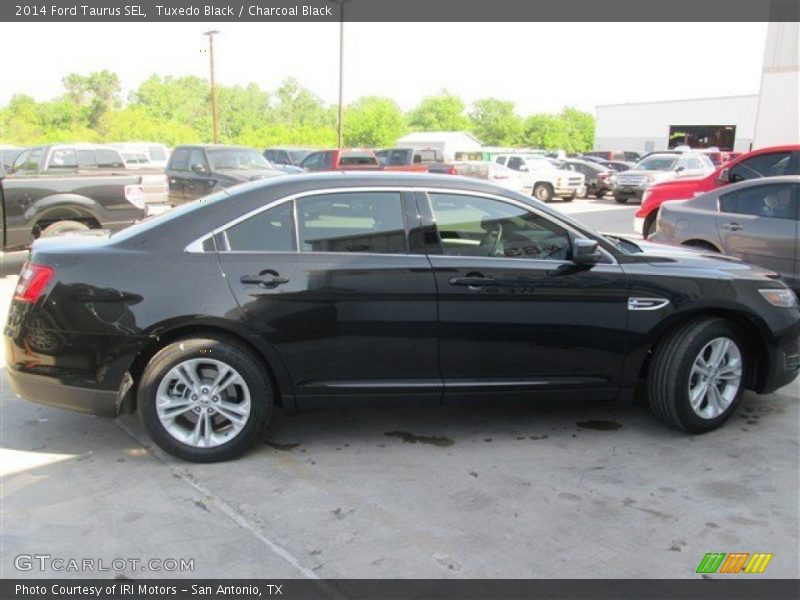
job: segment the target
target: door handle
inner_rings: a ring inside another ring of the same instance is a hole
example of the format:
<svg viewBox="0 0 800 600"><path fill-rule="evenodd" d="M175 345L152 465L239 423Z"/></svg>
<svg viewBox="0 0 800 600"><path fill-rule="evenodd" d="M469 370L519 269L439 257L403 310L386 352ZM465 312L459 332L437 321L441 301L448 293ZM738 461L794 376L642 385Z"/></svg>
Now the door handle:
<svg viewBox="0 0 800 600"><path fill-rule="evenodd" d="M471 276L470 275L463 277L456 277L449 279L449 284L454 285L472 287L479 287L491 285L496 283L495 279L481 276Z"/></svg>
<svg viewBox="0 0 800 600"><path fill-rule="evenodd" d="M726 223L721 225L722 228L727 230L734 231L738 231L744 228L739 223L733 222L730 223Z"/></svg>
<svg viewBox="0 0 800 600"><path fill-rule="evenodd" d="M274 288L282 284L288 283L290 280L289 278L280 276L275 270L265 270L256 275L245 275L241 276L240 281L242 284L249 285L258 285L267 288Z"/></svg>

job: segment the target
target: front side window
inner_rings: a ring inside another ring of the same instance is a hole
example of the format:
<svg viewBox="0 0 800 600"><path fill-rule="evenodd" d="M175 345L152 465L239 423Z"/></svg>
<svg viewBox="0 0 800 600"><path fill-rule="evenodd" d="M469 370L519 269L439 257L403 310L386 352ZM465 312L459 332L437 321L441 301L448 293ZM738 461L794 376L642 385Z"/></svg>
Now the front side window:
<svg viewBox="0 0 800 600"><path fill-rule="evenodd" d="M793 187L798 187L791 184L774 184L770 185L759 185L738 190L720 196L720 208L721 212L764 217L784 219L797 219L797 200L793 196Z"/></svg>
<svg viewBox="0 0 800 600"><path fill-rule="evenodd" d="M519 171L524 163L521 157L510 157L507 163L507 167L514 170Z"/></svg>
<svg viewBox="0 0 800 600"><path fill-rule="evenodd" d="M317 152L309 155L304 159L300 165L302 168L309 169L315 169L319 167L322 156L322 153Z"/></svg>
<svg viewBox="0 0 800 600"><path fill-rule="evenodd" d="M198 167L203 170L207 169L205 154L202 149L193 149L189 156L189 168L193 170ZM221 169L228 168L218 166L215 168Z"/></svg>
<svg viewBox="0 0 800 600"><path fill-rule="evenodd" d="M23 168L26 171L30 172L34 172L38 171L41 161L43 152L43 148L34 148L31 153L26 163Z"/></svg>
<svg viewBox="0 0 800 600"><path fill-rule="evenodd" d="M457 194L445 194L431 193L430 198L440 237L443 253L452 256L468 256L522 258L545 260L567 260L570 252L570 239L566 230L557 224L537 214L512 204L489 198Z"/></svg>
<svg viewBox="0 0 800 600"><path fill-rule="evenodd" d="M12 169L13 172L16 172L24 170L24 165L26 165L29 159L31 152L32 151L28 150L23 152L18 156L14 162Z"/></svg>
<svg viewBox="0 0 800 600"><path fill-rule="evenodd" d="M230 251L245 252L295 252L293 206L292 202L286 202L277 206L259 213L250 218L227 229L225 233Z"/></svg>
<svg viewBox="0 0 800 600"><path fill-rule="evenodd" d="M170 170L181 171L185 171L189 170L189 159L190 149L186 148L177 148L173 154L169 166Z"/></svg>
<svg viewBox="0 0 800 600"><path fill-rule="evenodd" d="M296 200L299 241L299 249L304 252L402 253L407 253L405 226L400 192L358 192L336 193L305 197Z"/></svg>

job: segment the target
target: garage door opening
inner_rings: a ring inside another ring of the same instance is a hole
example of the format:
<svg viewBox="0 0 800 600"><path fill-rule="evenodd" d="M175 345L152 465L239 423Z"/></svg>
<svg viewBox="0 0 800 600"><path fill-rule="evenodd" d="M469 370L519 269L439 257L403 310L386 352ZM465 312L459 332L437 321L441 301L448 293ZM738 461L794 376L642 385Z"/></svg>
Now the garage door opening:
<svg viewBox="0 0 800 600"><path fill-rule="evenodd" d="M722 151L732 151L734 146L736 126L732 125L686 125L682 126L670 126L669 137L669 149L679 146L688 146L692 148L708 148L715 147Z"/></svg>

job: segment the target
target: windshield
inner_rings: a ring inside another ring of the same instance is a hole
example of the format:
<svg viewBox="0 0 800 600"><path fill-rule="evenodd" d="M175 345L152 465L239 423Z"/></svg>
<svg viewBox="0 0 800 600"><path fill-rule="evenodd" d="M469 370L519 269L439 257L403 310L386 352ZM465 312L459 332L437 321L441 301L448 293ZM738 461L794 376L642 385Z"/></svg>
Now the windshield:
<svg viewBox="0 0 800 600"><path fill-rule="evenodd" d="M208 149L207 153L212 170L243 170L270 169L271 165L262 155L255 150L251 149L245 149L227 148L225 149Z"/></svg>
<svg viewBox="0 0 800 600"><path fill-rule="evenodd" d="M312 152L309 150L289 150L288 153L292 160L293 164L298 164Z"/></svg>
<svg viewBox="0 0 800 600"><path fill-rule="evenodd" d="M635 165L634 170L644 170L665 171L672 170L679 157L676 155L653 155L655 156L647 157Z"/></svg>

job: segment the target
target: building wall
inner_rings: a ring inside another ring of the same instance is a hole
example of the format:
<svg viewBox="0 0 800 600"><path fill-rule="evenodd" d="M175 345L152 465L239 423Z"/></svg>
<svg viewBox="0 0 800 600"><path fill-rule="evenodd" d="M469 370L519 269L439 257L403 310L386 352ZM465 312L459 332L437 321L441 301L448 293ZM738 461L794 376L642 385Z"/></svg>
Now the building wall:
<svg viewBox="0 0 800 600"><path fill-rule="evenodd" d="M667 149L670 125L736 125L735 151L747 151L754 139L755 122L758 99L757 95L727 97L694 99L671 101L606 105L598 106L594 150L625 150L643 152Z"/></svg>
<svg viewBox="0 0 800 600"><path fill-rule="evenodd" d="M795 22L787 23L772 22L768 28L760 95L757 112L754 147L796 143L800 140L800 84L800 24Z"/></svg>

